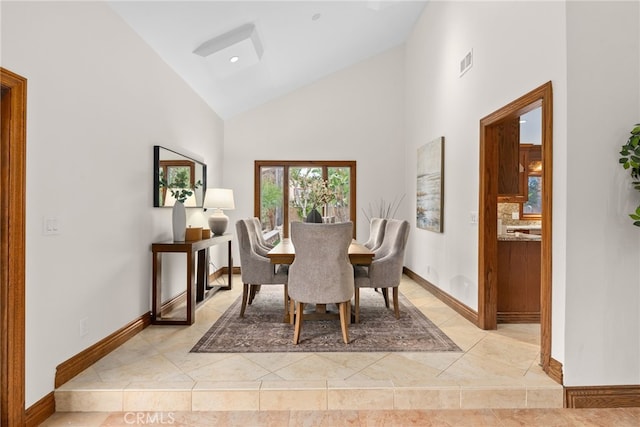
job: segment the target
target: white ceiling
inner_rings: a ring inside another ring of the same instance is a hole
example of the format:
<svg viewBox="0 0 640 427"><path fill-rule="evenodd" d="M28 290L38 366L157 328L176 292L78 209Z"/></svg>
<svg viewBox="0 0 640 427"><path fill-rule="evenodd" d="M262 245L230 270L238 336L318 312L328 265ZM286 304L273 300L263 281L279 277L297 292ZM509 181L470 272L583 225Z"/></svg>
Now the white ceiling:
<svg viewBox="0 0 640 427"><path fill-rule="evenodd" d="M405 41L427 1L392 0L388 1L216 1L110 1L111 7L224 119L262 104L315 81L327 75L401 44ZM264 52L257 63L242 67L242 59L235 64L240 65L236 71L221 70L215 67L210 57L204 58L192 52L204 42L247 24L254 24Z"/></svg>

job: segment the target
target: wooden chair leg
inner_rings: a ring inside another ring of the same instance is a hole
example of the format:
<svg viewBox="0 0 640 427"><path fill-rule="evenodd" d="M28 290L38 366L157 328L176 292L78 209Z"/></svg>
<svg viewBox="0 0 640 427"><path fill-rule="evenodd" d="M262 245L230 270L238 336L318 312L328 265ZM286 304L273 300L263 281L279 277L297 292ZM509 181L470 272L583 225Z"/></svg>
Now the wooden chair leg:
<svg viewBox="0 0 640 427"><path fill-rule="evenodd" d="M299 339L302 326L302 321L303 315L302 315L304 307L304 303L300 302L297 302L296 306L297 306L295 322L294 335L293 342L295 346L299 343Z"/></svg>
<svg viewBox="0 0 640 427"><path fill-rule="evenodd" d="M293 299L289 298L289 323L293 325L296 316L295 307L295 302Z"/></svg>
<svg viewBox="0 0 640 427"><path fill-rule="evenodd" d="M343 340L345 344L349 344L348 327L349 321L348 321L350 301L348 301L339 303L340 320L342 332Z"/></svg>
<svg viewBox="0 0 640 427"><path fill-rule="evenodd" d="M241 306L240 317L244 317L244 315L247 303L249 291L249 287L250 285L244 282L243 287L242 302Z"/></svg>
<svg viewBox="0 0 640 427"><path fill-rule="evenodd" d="M288 293L288 288L287 284L284 284L284 317L283 322L287 324L290 320L289 302Z"/></svg>
<svg viewBox="0 0 640 427"><path fill-rule="evenodd" d="M354 291L355 299L355 323L359 323L360 318L359 293L359 288L356 287Z"/></svg>
<svg viewBox="0 0 640 427"><path fill-rule="evenodd" d="M382 288L382 292L384 299L386 308L389 308L388 288Z"/></svg>
<svg viewBox="0 0 640 427"><path fill-rule="evenodd" d="M254 299L257 292L258 292L259 288L260 285L251 285L250 290L248 302L249 305L251 305Z"/></svg>
<svg viewBox="0 0 640 427"><path fill-rule="evenodd" d="M399 305L398 298L399 294L398 292L398 288L397 286L393 288L393 302L395 315L396 319L399 319L400 316L399 311Z"/></svg>

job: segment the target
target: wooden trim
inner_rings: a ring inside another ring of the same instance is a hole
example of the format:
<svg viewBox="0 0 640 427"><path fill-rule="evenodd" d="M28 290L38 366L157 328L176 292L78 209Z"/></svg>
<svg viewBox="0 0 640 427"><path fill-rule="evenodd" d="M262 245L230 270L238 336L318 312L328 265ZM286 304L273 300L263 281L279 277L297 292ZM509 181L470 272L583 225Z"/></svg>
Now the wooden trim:
<svg viewBox="0 0 640 427"><path fill-rule="evenodd" d="M640 407L640 385L612 385L608 386L589 386L565 387L564 394L564 406L567 408L610 408L633 407Z"/></svg>
<svg viewBox="0 0 640 427"><path fill-rule="evenodd" d="M51 392L45 396L26 410L25 415L26 427L35 427L40 425L48 418L55 413L55 401L54 392Z"/></svg>
<svg viewBox="0 0 640 427"><path fill-rule="evenodd" d="M563 364L554 359L550 357L549 368L546 372L548 376L559 384L563 384Z"/></svg>
<svg viewBox="0 0 640 427"><path fill-rule="evenodd" d="M0 156L0 317L2 328L0 335L0 425L10 427L24 425L25 417L25 222L26 210L25 206L26 190L26 120L27 80L19 75L0 67L0 81L2 97L2 132Z"/></svg>
<svg viewBox="0 0 640 427"><path fill-rule="evenodd" d="M147 312L127 325L69 359L57 366L55 378L55 388L59 387L75 376L118 347L151 324L151 313Z"/></svg>
<svg viewBox="0 0 640 427"><path fill-rule="evenodd" d="M432 294L466 319L475 325L477 325L478 319L478 313L463 303L437 287L408 268L404 266L403 273L405 274Z"/></svg>
<svg viewBox="0 0 640 427"><path fill-rule="evenodd" d="M542 198L542 207L543 217L542 221L540 315L541 339L541 361L544 372L549 373L551 357L551 339L552 321L551 317L552 301L552 174L553 166L552 161L553 145L552 130L553 126L552 83L548 82L480 120L480 158L479 175L480 189L479 193L478 282L478 326L484 329L497 329L497 206L498 156L496 140L496 129L501 122L521 115L538 107L542 107L542 157L543 161Z"/></svg>
<svg viewBox="0 0 640 427"><path fill-rule="evenodd" d="M537 312L497 312L497 319L498 323L539 323L540 319L540 314Z"/></svg>

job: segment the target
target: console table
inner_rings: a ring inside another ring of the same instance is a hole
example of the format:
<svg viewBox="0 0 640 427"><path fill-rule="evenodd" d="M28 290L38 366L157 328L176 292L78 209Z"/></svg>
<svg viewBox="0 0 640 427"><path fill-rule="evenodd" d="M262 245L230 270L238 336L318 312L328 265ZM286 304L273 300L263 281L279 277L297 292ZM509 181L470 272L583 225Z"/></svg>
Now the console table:
<svg viewBox="0 0 640 427"><path fill-rule="evenodd" d="M161 242L152 244L153 261L152 292L152 324L189 325L195 323L195 313L196 305L212 295L214 289L231 290L233 269L232 254L232 233L210 238L196 241L176 242ZM187 272L186 277L186 319L162 318L162 299L161 295L162 281L162 253L184 253L186 257ZM209 248L226 242L228 246L228 285L215 287L209 286Z"/></svg>

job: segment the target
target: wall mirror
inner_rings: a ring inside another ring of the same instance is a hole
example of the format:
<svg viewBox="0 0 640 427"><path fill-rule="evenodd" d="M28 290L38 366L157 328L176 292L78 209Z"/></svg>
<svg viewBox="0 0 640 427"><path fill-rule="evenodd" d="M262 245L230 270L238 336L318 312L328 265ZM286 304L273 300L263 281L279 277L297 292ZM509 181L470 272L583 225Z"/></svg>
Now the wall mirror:
<svg viewBox="0 0 640 427"><path fill-rule="evenodd" d="M200 161L171 149L160 146L154 146L154 207L172 207L177 200L171 195L169 188L176 189L192 188L198 183L200 183L190 196L184 201L185 207L203 207L204 193L206 186L206 164ZM160 184L162 181L167 182L169 187Z"/></svg>

